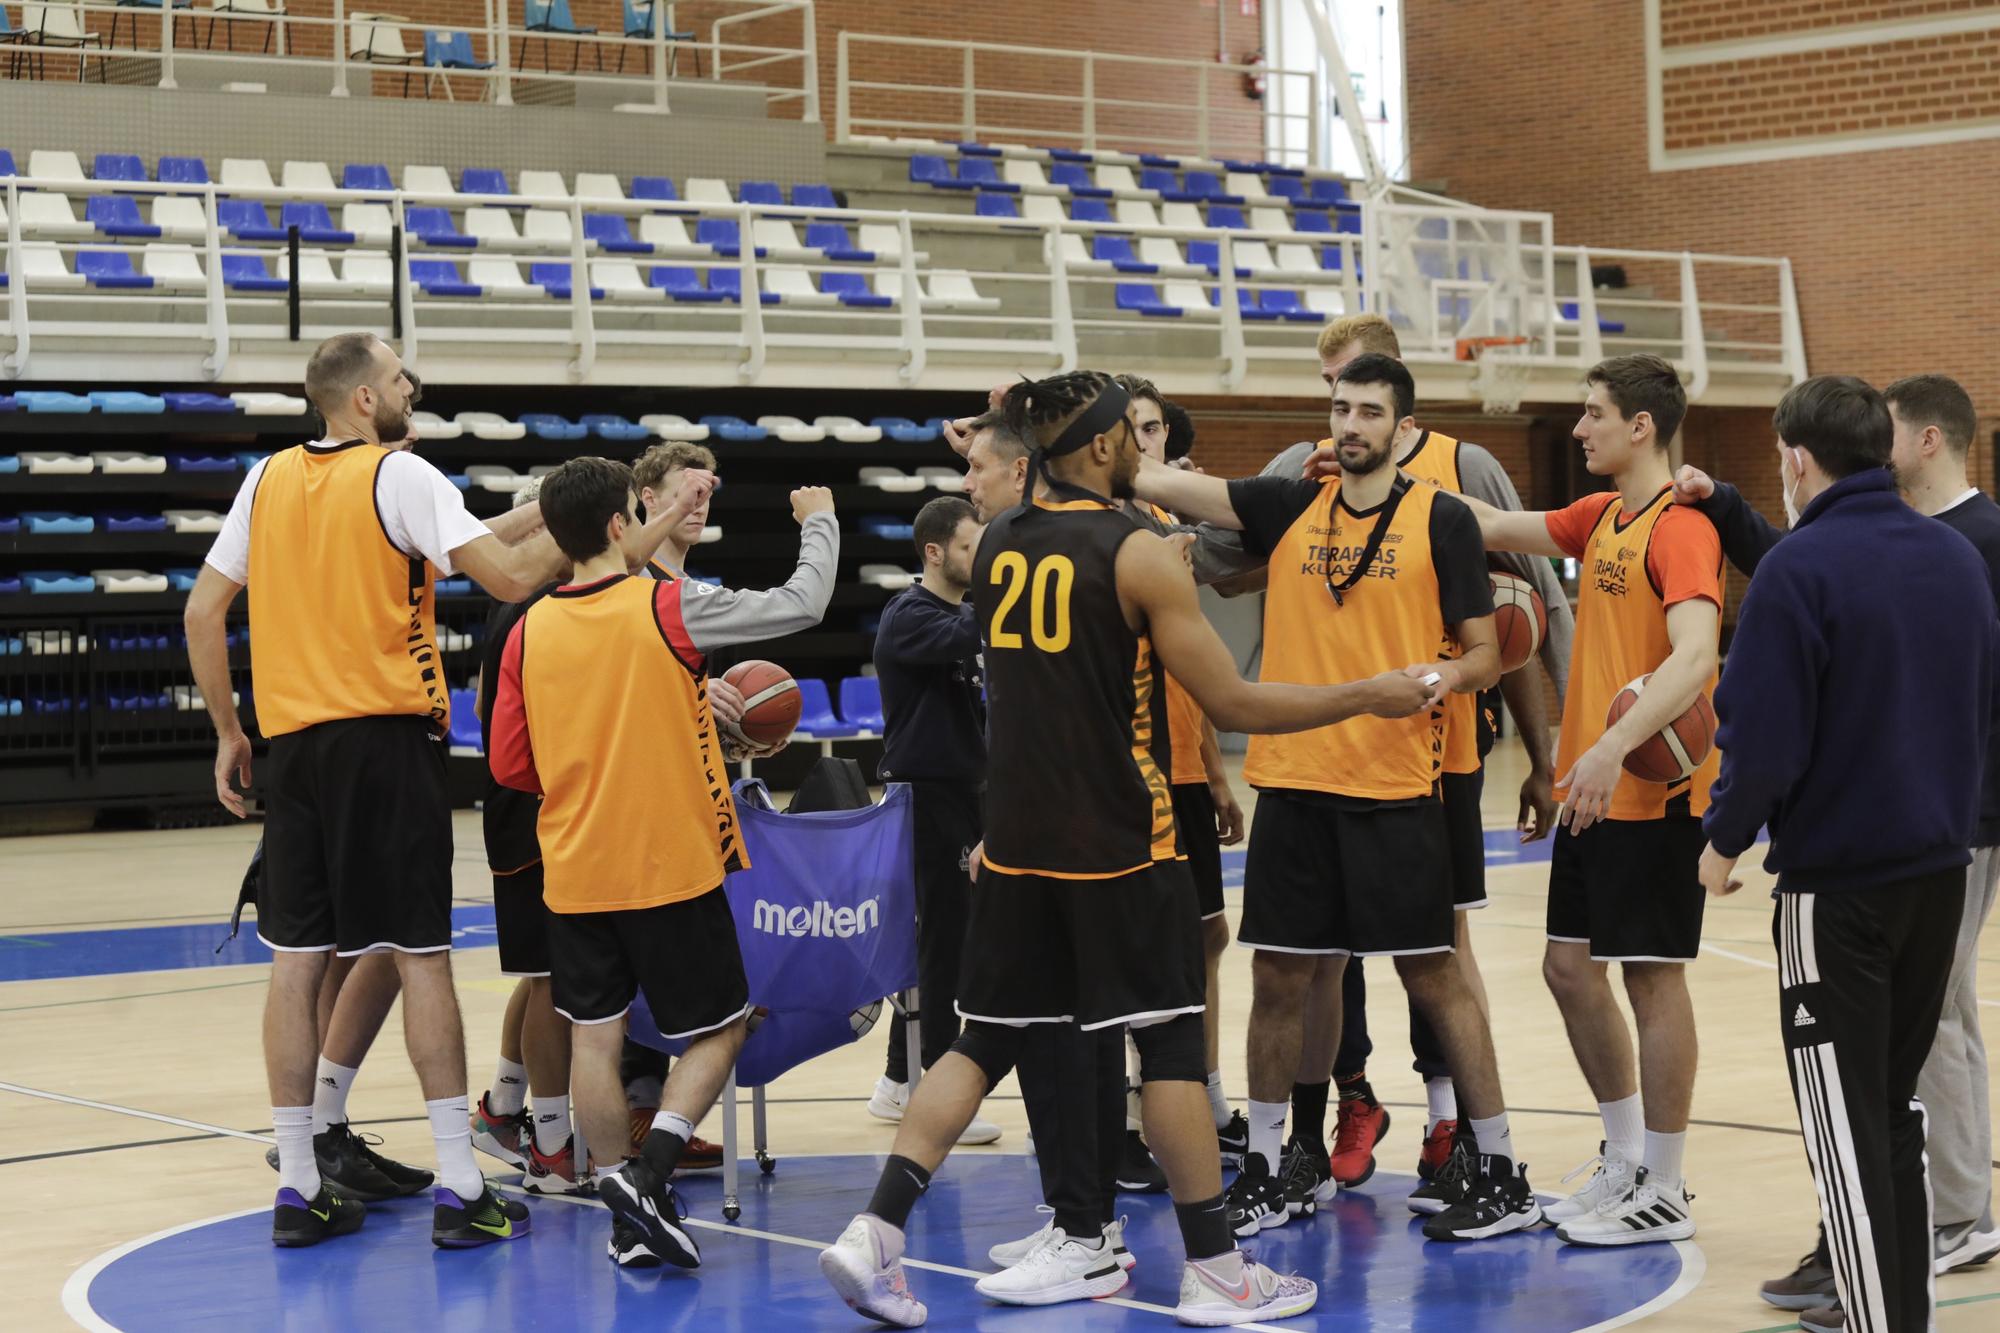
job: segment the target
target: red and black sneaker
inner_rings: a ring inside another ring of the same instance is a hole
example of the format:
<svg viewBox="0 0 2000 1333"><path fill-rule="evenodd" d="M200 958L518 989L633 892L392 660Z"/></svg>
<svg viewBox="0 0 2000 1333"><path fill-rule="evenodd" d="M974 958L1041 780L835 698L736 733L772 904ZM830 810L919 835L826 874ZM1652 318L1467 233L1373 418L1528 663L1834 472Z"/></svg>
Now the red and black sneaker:
<svg viewBox="0 0 2000 1333"><path fill-rule="evenodd" d="M1431 1181L1450 1156L1459 1123L1456 1119L1439 1120L1428 1132L1421 1150L1418 1166L1418 1176L1425 1181Z"/></svg>
<svg viewBox="0 0 2000 1333"><path fill-rule="evenodd" d="M1390 1126L1390 1114L1375 1098L1365 1079L1358 1079L1353 1084L1343 1087L1337 1105L1337 1117L1334 1140L1330 1153L1332 1176L1343 1187L1352 1187L1366 1181L1376 1169L1374 1150Z"/></svg>
<svg viewBox="0 0 2000 1333"><path fill-rule="evenodd" d="M700 1174L720 1171L723 1164L723 1147L696 1135L687 1142L674 1172L675 1178L691 1174Z"/></svg>

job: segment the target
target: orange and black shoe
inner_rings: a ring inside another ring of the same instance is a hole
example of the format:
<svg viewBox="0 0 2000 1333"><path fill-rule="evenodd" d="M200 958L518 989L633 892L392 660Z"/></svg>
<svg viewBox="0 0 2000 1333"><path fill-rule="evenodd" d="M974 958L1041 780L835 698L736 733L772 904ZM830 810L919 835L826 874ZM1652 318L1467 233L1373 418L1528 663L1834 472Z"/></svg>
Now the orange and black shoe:
<svg viewBox="0 0 2000 1333"><path fill-rule="evenodd" d="M440 1186L434 1192L433 1243L440 1248L472 1248L523 1237L530 1231L530 1215L524 1204L497 1196L487 1184L476 1199L468 1202L448 1187Z"/></svg>
<svg viewBox="0 0 2000 1333"><path fill-rule="evenodd" d="M674 1173L675 1178L692 1174L702 1174L720 1171L723 1165L723 1150L721 1146L697 1136L690 1139L682 1153Z"/></svg>
<svg viewBox="0 0 2000 1333"><path fill-rule="evenodd" d="M1418 1174L1423 1181L1432 1181L1451 1155L1459 1123L1456 1119L1439 1120L1427 1134L1420 1155L1418 1166Z"/></svg>
<svg viewBox="0 0 2000 1333"><path fill-rule="evenodd" d="M1337 1118L1334 1139L1330 1152L1332 1176L1344 1188L1359 1185L1372 1175L1376 1167L1374 1149L1390 1127L1390 1114L1373 1096L1372 1090L1364 1079L1342 1088L1337 1105Z"/></svg>
<svg viewBox="0 0 2000 1333"><path fill-rule="evenodd" d="M525 1107L510 1116L496 1115L490 1108L489 1093L483 1093L470 1117L470 1128L474 1147L511 1167L526 1170L528 1147L532 1139L531 1121Z"/></svg>

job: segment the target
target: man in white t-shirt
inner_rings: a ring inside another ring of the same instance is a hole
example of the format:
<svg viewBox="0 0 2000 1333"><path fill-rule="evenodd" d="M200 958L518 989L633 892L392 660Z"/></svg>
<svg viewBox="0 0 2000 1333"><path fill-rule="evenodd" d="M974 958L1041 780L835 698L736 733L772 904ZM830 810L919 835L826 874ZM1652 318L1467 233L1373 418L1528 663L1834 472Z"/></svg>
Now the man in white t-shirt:
<svg viewBox="0 0 2000 1333"><path fill-rule="evenodd" d="M272 1235L280 1246L305 1246L358 1228L366 1209L323 1183L314 1152L311 1095L319 1044L314 1008L330 959L391 951L403 986L406 1041L424 1093L439 1159L433 1241L447 1249L482 1245L526 1233L527 1212L488 1189L471 1155L462 1028L449 965L451 832L442 740L449 723L449 696L433 620L435 574L463 572L503 600L519 600L557 575L562 557L528 511L503 533L470 516L457 489L427 461L384 445L407 437L414 388L391 349L369 334L343 334L321 343L308 363L304 389L327 424L327 439L280 452L251 469L190 595L185 617L191 667L218 734L217 799L240 817L245 801L230 779L250 780L251 748L232 697L226 638L227 609L247 583L253 632L251 684L259 729L271 744L264 762L265 862L258 935L275 953L262 1032L281 1172ZM670 511L656 523L661 540L681 515Z"/></svg>

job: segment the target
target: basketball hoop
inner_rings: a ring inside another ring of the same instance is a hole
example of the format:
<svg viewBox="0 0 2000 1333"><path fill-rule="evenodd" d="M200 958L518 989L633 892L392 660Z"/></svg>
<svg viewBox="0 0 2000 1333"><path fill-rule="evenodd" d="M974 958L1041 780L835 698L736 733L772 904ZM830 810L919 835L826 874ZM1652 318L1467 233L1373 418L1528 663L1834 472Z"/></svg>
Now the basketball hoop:
<svg viewBox="0 0 2000 1333"><path fill-rule="evenodd" d="M1471 387L1480 400L1483 412L1489 415L1508 415L1518 411L1527 386L1531 364L1525 356L1510 349L1526 346L1530 340L1519 336L1466 338L1455 340L1455 359L1475 361Z"/></svg>

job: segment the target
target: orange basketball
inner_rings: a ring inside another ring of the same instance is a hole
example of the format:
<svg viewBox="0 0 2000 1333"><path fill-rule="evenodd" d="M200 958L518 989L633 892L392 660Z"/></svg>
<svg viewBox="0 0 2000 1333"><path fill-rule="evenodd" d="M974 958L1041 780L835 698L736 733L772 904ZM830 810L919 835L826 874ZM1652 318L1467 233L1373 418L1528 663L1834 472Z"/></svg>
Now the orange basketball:
<svg viewBox="0 0 2000 1333"><path fill-rule="evenodd" d="M746 739L759 747L782 742L791 735L801 715L802 702L795 678L782 667L765 660L749 660L737 664L724 673L723 679L735 687L744 697L746 711L738 727Z"/></svg>
<svg viewBox="0 0 2000 1333"><path fill-rule="evenodd" d="M1540 595L1529 582L1509 572L1494 569L1490 574L1495 608L1494 617L1503 674L1518 670L1537 654L1547 632L1547 609Z"/></svg>
<svg viewBox="0 0 2000 1333"><path fill-rule="evenodd" d="M1704 692L1679 718L1631 751L1624 760L1624 769L1643 780L1666 785L1690 776L1706 760L1713 744L1717 723L1710 698ZM1615 696L1607 712L1606 726L1614 725L1637 700L1651 674L1627 683Z"/></svg>

